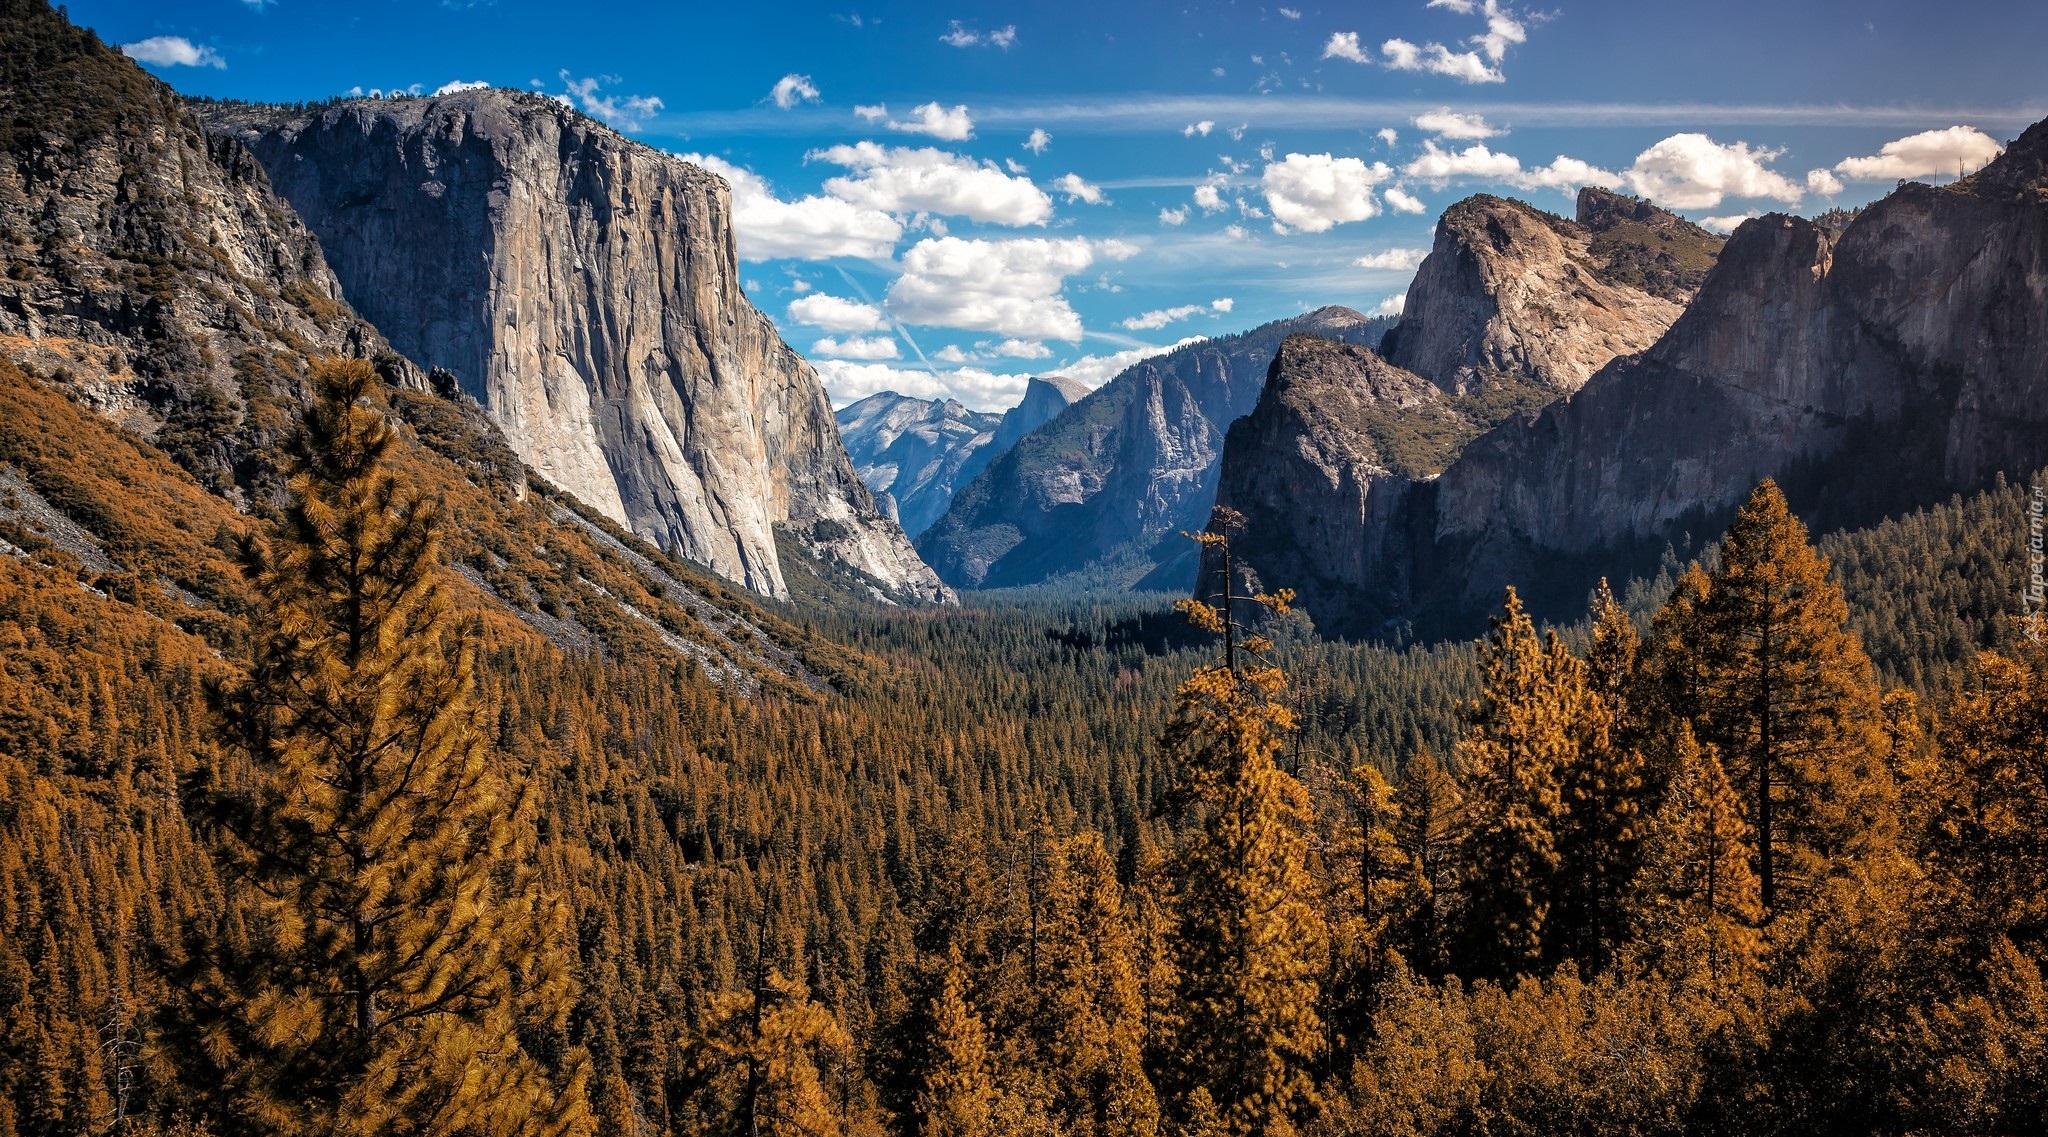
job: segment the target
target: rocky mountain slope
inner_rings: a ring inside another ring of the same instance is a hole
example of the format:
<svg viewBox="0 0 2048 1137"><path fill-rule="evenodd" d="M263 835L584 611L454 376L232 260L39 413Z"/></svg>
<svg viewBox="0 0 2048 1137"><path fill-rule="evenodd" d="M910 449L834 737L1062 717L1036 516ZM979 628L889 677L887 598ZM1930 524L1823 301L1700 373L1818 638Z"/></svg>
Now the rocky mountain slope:
<svg viewBox="0 0 2048 1137"><path fill-rule="evenodd" d="M1816 529L1860 524L2007 477L2024 478L2048 462L2048 123L2041 123L1971 179L1939 187L1910 182L1838 225L1773 214L1742 225L1684 317L1641 359L1616 360L1569 400L1503 426L1469 447L1419 505L1411 524L1429 539L1417 552L1435 579L1459 583L1451 594L1417 597L1456 610L1485 602L1508 580L1542 580L1561 598L1578 591L1595 571L1619 572L1687 533L1711 531L1758 480L1775 476Z"/></svg>
<svg viewBox="0 0 2048 1137"><path fill-rule="evenodd" d="M841 435L860 476L913 539L946 512L957 489L985 468L988 462L1087 393L1087 388L1062 376L1030 378L1022 401L1000 416L971 410L952 399L923 400L884 391L851 404L835 413Z"/></svg>
<svg viewBox="0 0 2048 1137"><path fill-rule="evenodd" d="M1575 219L1565 220L1519 202L1478 194L1447 209L1394 328L1375 351L1297 337L1282 347L1256 410L1230 428L1216 498L1247 516L1238 563L1268 587L1295 587L1301 605L1326 631L1366 635L1405 610L1414 568L1406 519L1420 490L1487 429L1575 391L1603 364L1652 344L1677 317L1719 252L1722 240L1646 202L1590 188L1579 194Z"/></svg>
<svg viewBox="0 0 2048 1137"><path fill-rule="evenodd" d="M482 403L523 461L606 516L690 560L771 596L786 593L776 530L827 560L842 562L891 595L938 600L947 592L875 503L840 443L828 402L814 372L743 295L737 271L729 187L715 175L635 143L549 98L502 90L475 90L438 98L351 100L311 110L212 104L203 109L214 136L246 145L318 237L346 295L415 363L442 372Z"/></svg>
<svg viewBox="0 0 2048 1137"><path fill-rule="evenodd" d="M1034 584L1061 577L1122 586L1185 589L1196 571L1191 545L1178 534L1202 526L1214 499L1225 429L1255 405L1276 349L1288 335L1304 331L1351 343L1374 344L1389 325L1346 308L1328 307L1231 336L1189 345L1134 365L1016 444L956 495L951 510L920 537L919 548L944 579L961 587L997 587Z"/></svg>

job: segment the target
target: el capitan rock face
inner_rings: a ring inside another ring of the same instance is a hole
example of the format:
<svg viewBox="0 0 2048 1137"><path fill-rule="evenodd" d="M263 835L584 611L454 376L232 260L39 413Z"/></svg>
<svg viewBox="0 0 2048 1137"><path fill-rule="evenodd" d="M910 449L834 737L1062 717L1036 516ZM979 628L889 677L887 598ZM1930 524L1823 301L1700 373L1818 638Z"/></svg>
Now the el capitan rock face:
<svg viewBox="0 0 2048 1137"><path fill-rule="evenodd" d="M897 597L939 601L948 595L894 522L883 516L845 453L818 377L743 295L738 277L729 189L717 176L631 141L545 97L482 89L438 98L350 101L303 114L277 108L218 105L205 108L210 130L248 145L321 242L347 296L415 363L448 372L490 412L524 462L638 534L765 594L786 593L774 534L779 527L811 551L859 570Z"/></svg>
<svg viewBox="0 0 2048 1137"><path fill-rule="evenodd" d="M1255 405L1275 351L1286 336L1300 330L1348 342L1376 342L1387 325L1347 308L1329 307L1232 336L1202 341L1147 359L1126 370L1018 442L957 495L950 511L921 536L919 548L948 582L973 588L1036 584L1064 576L1123 586L1183 589L1194 579L1197 561L1192 544L1178 534L1204 525L1215 493L1226 428Z"/></svg>

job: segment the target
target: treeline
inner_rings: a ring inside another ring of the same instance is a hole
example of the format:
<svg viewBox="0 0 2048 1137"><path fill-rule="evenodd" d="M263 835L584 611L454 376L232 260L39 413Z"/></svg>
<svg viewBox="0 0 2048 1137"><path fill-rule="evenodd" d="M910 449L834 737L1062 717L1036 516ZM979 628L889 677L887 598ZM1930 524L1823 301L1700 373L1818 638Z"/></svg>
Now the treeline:
<svg viewBox="0 0 2048 1137"><path fill-rule="evenodd" d="M577 655L472 607L425 549L437 523L412 466L316 469L330 443L292 450L291 497L260 545L208 547L208 566L242 565L235 612L183 630L165 619L190 607L34 549L0 563L0 1133L153 1132L969 1133L2040 1132L2048 1005L2043 989L2048 668L2022 635L1925 613L1853 618L1835 579L1891 589L1880 542L1833 574L1766 486L1706 567L1675 571L1656 610L1633 621L1603 594L1583 627L1550 637L1510 603L1485 643L1399 652L1314 641L1290 615L1263 622L1232 668L1205 634L1137 601L916 613L848 606L796 614L843 649L843 693L816 702L773 686L748 699L677 656L614 647ZM2003 547L2012 492L1898 523L1911 539L1973 551ZM1852 629L1914 626L1940 632L1921 681L1871 664ZM342 647L333 595L385 596L388 636ZM302 427L374 436L385 393L362 386ZM392 549L354 589L332 587L337 533ZM381 766L345 740L372 735L423 761ZM412 765L439 772L394 799L366 793ZM1947 662L1987 635L2005 651L1962 668ZM369 727L331 730L319 716L367 706ZM1217 631L1254 604L1193 612Z"/></svg>

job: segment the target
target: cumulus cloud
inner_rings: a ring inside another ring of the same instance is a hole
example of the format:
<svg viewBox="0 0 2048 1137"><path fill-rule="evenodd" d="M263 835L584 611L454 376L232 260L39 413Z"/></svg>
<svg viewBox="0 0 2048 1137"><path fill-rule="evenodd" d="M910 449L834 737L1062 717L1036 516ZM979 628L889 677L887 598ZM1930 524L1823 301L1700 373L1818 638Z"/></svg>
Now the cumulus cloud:
<svg viewBox="0 0 2048 1137"><path fill-rule="evenodd" d="M887 117L888 113L886 104L864 105L856 104L853 109L856 116L870 123L878 121Z"/></svg>
<svg viewBox="0 0 2048 1137"><path fill-rule="evenodd" d="M1404 175L1440 185L1453 179L1466 178L1505 183L1523 189L1554 188L1570 193L1585 185L1619 186L1625 178L1577 159L1559 155L1547 166L1524 168L1516 156L1491 150L1481 142L1461 150L1445 150L1432 139L1425 141L1423 153L1401 168ZM1403 205L1404 211L1421 212Z"/></svg>
<svg viewBox="0 0 2048 1137"><path fill-rule="evenodd" d="M225 60L209 46L195 44L182 36L156 36L119 46L122 53L142 63L158 66L203 66L221 69L226 67Z"/></svg>
<svg viewBox="0 0 2048 1137"><path fill-rule="evenodd" d="M1168 324L1187 319L1198 314L1218 315L1230 312L1234 306L1234 298L1219 298L1206 305L1191 304L1149 311L1121 321L1121 327L1132 330L1156 330L1164 327Z"/></svg>
<svg viewBox="0 0 2048 1137"><path fill-rule="evenodd" d="M1205 184L1195 187L1193 194L1193 202L1206 213L1219 212L1227 207L1216 184Z"/></svg>
<svg viewBox="0 0 2048 1137"><path fill-rule="evenodd" d="M637 131L664 108L663 100L657 97L638 95L599 95L600 87L620 81L615 77L607 76L576 79L565 69L559 73L568 93L562 100L622 131Z"/></svg>
<svg viewBox="0 0 2048 1137"><path fill-rule="evenodd" d="M1419 214L1426 212L1426 204L1420 199L1397 186L1386 188L1383 196L1388 207L1398 213Z"/></svg>
<svg viewBox="0 0 2048 1137"><path fill-rule="evenodd" d="M1701 227L1713 232L1725 234L1730 233L1744 222L1760 215L1758 211L1752 210L1744 213L1722 216L1703 217L1699 223Z"/></svg>
<svg viewBox="0 0 2048 1137"><path fill-rule="evenodd" d="M1405 299L1405 292L1386 297L1367 312L1367 316L1378 317L1397 317L1402 315Z"/></svg>
<svg viewBox="0 0 2048 1137"><path fill-rule="evenodd" d="M1424 248L1394 248L1356 258L1352 264L1362 268L1393 271L1414 271L1430 251Z"/></svg>
<svg viewBox="0 0 2048 1137"><path fill-rule="evenodd" d="M1212 120L1203 120L1184 127L1182 133L1184 137L1207 136L1213 131L1215 124Z"/></svg>
<svg viewBox="0 0 2048 1137"><path fill-rule="evenodd" d="M923 399L954 398L972 409L998 413L1020 402L1031 377L1028 373L1006 374L971 366L939 371L906 368L888 363L819 359L813 363L833 405L837 408L884 390Z"/></svg>
<svg viewBox="0 0 2048 1137"><path fill-rule="evenodd" d="M1035 359L1051 358L1051 349L1040 343L1034 341L1014 339L1006 339L993 346L991 350L995 355L1008 358Z"/></svg>
<svg viewBox="0 0 2048 1137"><path fill-rule="evenodd" d="M1419 129L1446 139L1464 140L1483 139L1495 136L1503 132L1485 122L1483 115L1475 114L1455 113L1448 110L1440 110L1415 116L1410 122Z"/></svg>
<svg viewBox="0 0 2048 1137"><path fill-rule="evenodd" d="M1944 129L1927 131L1886 143L1875 156L1847 158L1834 167L1834 172L1852 180L1891 180L1943 174L1958 175L1974 172L1999 155L2003 148L1991 137L1972 127L1954 126Z"/></svg>
<svg viewBox="0 0 2048 1137"><path fill-rule="evenodd" d="M878 360L899 358L900 353L896 340L888 336L864 337L850 336L843 339L825 337L814 342L810 349L810 354L862 360Z"/></svg>
<svg viewBox="0 0 2048 1137"><path fill-rule="evenodd" d="M1525 26L1511 15L1497 0L1486 0L1481 9L1487 24L1486 31L1472 38L1470 42L1481 49L1487 58L1497 63L1503 59L1508 47L1526 42L1527 35Z"/></svg>
<svg viewBox="0 0 2048 1137"><path fill-rule="evenodd" d="M1052 137L1048 132L1041 128L1034 128L1023 144L1023 148L1030 150L1035 155L1041 155L1049 145Z"/></svg>
<svg viewBox="0 0 2048 1137"><path fill-rule="evenodd" d="M434 96L441 97L466 91L486 89L490 88L490 83L486 81L464 81L456 80L444 84L433 92Z"/></svg>
<svg viewBox="0 0 2048 1137"><path fill-rule="evenodd" d="M1445 75L1469 84L1505 82L1505 76L1498 68L1490 65L1475 51L1453 52L1442 44L1432 43L1420 46L1395 37L1384 42L1382 48L1387 67L1393 70L1416 71Z"/></svg>
<svg viewBox="0 0 2048 1137"><path fill-rule="evenodd" d="M791 202L778 199L767 182L758 175L715 156L685 153L679 157L722 176L732 188L735 227L743 260L764 260L781 258L822 259L844 256L871 259L887 259L903 231L902 224L886 212L862 207L836 197L812 195Z"/></svg>
<svg viewBox="0 0 2048 1137"><path fill-rule="evenodd" d="M1290 20L1298 20L1302 18L1302 13L1296 9L1285 7L1281 7L1277 9L1279 15Z"/></svg>
<svg viewBox="0 0 2048 1137"><path fill-rule="evenodd" d="M973 123L965 105L957 105L948 110L935 101L912 108L912 119L901 121L892 119L887 122L888 129L905 133L925 134L945 141L961 141L973 137Z"/></svg>
<svg viewBox="0 0 2048 1137"><path fill-rule="evenodd" d="M1833 173L1825 169L1813 169L1806 174L1806 186L1809 192L1825 196L1834 196L1844 191L1844 185Z"/></svg>
<svg viewBox="0 0 2048 1137"><path fill-rule="evenodd" d="M790 304L787 310L790 320L834 333L857 333L883 331L889 327L888 318L880 309L872 305L822 293L815 293L802 296Z"/></svg>
<svg viewBox="0 0 2048 1137"><path fill-rule="evenodd" d="M1358 32L1336 32L1331 35L1325 44L1321 58L1327 59L1336 58L1360 64L1370 64L1372 60L1369 54L1361 45Z"/></svg>
<svg viewBox="0 0 2048 1137"><path fill-rule="evenodd" d="M821 93L808 75L790 73L779 79L773 87L768 97L778 107L785 110L791 109L803 102L817 102Z"/></svg>
<svg viewBox="0 0 2048 1137"><path fill-rule="evenodd" d="M1355 157L1338 158L1328 153L1316 154L1289 153L1283 160L1265 166L1260 185L1277 225L1308 232L1323 232L1337 224L1367 219L1379 214L1381 208L1371 189L1392 176L1393 171L1384 163L1367 164Z"/></svg>
<svg viewBox="0 0 2048 1137"><path fill-rule="evenodd" d="M1070 172L1053 181L1053 188L1064 195L1068 201L1080 201L1090 204L1102 204L1106 199L1101 189L1097 186L1087 182L1078 175Z"/></svg>
<svg viewBox="0 0 2048 1137"><path fill-rule="evenodd" d="M1100 256L1118 259L1135 254L1137 248L1120 241L1092 241L1080 238L989 240L944 237L921 240L902 255L902 275L889 288L886 301L892 315L914 324L981 330L1019 339L1076 341L1082 334L1081 320L1061 293L1065 278L1087 269Z"/></svg>
<svg viewBox="0 0 2048 1137"><path fill-rule="evenodd" d="M1803 195L1803 188L1766 165L1781 152L1751 147L1745 142L1721 144L1701 133L1682 133L1668 137L1641 153L1625 176L1629 187L1636 193L1666 207L1682 209L1708 209L1719 205L1727 197L1768 198L1795 205Z"/></svg>
<svg viewBox="0 0 2048 1137"><path fill-rule="evenodd" d="M1044 223L1052 213L1052 199L1026 178L1009 175L997 166L934 148L886 147L867 141L812 152L808 157L847 167L854 173L826 180L825 192L851 204L891 214L931 213L966 217L975 221L1016 226Z"/></svg>
<svg viewBox="0 0 2048 1137"><path fill-rule="evenodd" d="M1162 208L1159 213L1159 220L1161 224L1169 226L1180 226L1187 220L1190 211L1188 206L1182 206L1177 208L1168 209Z"/></svg>
<svg viewBox="0 0 2048 1137"><path fill-rule="evenodd" d="M978 46L991 46L1006 51L1014 44L1017 34L1015 25L1008 25L987 33L967 27L960 20L951 20L947 31L939 37L940 41L957 48L966 48Z"/></svg>

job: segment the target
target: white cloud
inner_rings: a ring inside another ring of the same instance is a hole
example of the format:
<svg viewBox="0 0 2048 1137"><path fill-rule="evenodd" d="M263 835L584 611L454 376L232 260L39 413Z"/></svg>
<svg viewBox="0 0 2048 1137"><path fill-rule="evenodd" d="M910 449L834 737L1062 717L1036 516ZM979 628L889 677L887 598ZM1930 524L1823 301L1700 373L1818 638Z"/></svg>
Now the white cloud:
<svg viewBox="0 0 2048 1137"><path fill-rule="evenodd" d="M1159 220L1161 224L1169 226L1180 226L1186 221L1189 215L1189 207L1182 206L1177 208L1169 209L1161 208L1159 215Z"/></svg>
<svg viewBox="0 0 2048 1137"><path fill-rule="evenodd" d="M1425 141L1423 153L1401 169L1406 176L1441 184L1453 178L1470 178L1504 183L1525 189L1556 188L1571 192L1584 185L1616 186L1622 183L1623 177L1573 158L1558 156L1547 166L1524 169L1519 159L1512 155L1491 150L1481 142L1461 150L1445 150L1432 139Z"/></svg>
<svg viewBox="0 0 2048 1137"><path fill-rule="evenodd" d="M1486 123L1482 115L1451 112L1446 109L1415 116L1410 122L1419 129L1446 139L1467 140L1491 138L1503 132Z"/></svg>
<svg viewBox="0 0 2048 1137"><path fill-rule="evenodd" d="M1030 150L1035 155L1041 155L1049 145L1052 137L1050 133L1041 128L1034 128L1023 144L1023 148Z"/></svg>
<svg viewBox="0 0 2048 1137"><path fill-rule="evenodd" d="M1682 209L1708 209L1719 205L1725 197L1768 198L1795 205L1803 195L1802 187L1766 166L1780 151L1752 148L1746 143L1720 144L1701 133L1681 133L1665 138L1641 153L1625 176L1629 187L1636 193L1666 207Z"/></svg>
<svg viewBox="0 0 2048 1137"><path fill-rule="evenodd" d="M1463 15L1472 14L1477 7L1473 0L1429 0L1425 7L1434 8L1444 8Z"/></svg>
<svg viewBox="0 0 2048 1137"><path fill-rule="evenodd" d="M1302 18L1302 13L1296 9L1285 7L1281 7L1277 9L1279 15L1290 20L1298 20Z"/></svg>
<svg viewBox="0 0 2048 1137"><path fill-rule="evenodd" d="M1051 358L1051 349L1040 343L1028 340L1006 339L993 346L992 351L998 356L1010 358L1033 359Z"/></svg>
<svg viewBox="0 0 2048 1137"><path fill-rule="evenodd" d="M1972 127L1954 126L1945 129L1928 131L1886 143L1875 156L1847 158L1833 167L1836 173L1853 180L1905 179L1931 175L1959 175L1974 172L2000 154L2003 148L1991 137Z"/></svg>
<svg viewBox="0 0 2048 1137"><path fill-rule="evenodd" d="M1394 248L1356 258L1352 263L1356 266L1369 269L1396 271L1414 271L1428 254L1429 250L1424 248Z"/></svg>
<svg viewBox="0 0 2048 1137"><path fill-rule="evenodd" d="M829 337L818 339L810 348L810 354L864 360L899 359L900 353L896 340L888 336L864 337L851 336L842 340Z"/></svg>
<svg viewBox="0 0 2048 1137"><path fill-rule="evenodd" d="M1420 214L1426 211L1426 203L1397 186L1387 188L1384 192L1384 198L1388 206L1397 213Z"/></svg>
<svg viewBox="0 0 2048 1137"><path fill-rule="evenodd" d="M1249 237L1249 231L1242 226L1234 223L1225 227L1223 232L1234 240L1243 240Z"/></svg>
<svg viewBox="0 0 2048 1137"><path fill-rule="evenodd" d="M777 199L768 183L758 175L712 155L684 154L679 157L720 175L732 186L734 222L743 259L755 261L780 258L824 259L841 256L883 260L889 256L902 233L902 224L885 212L861 207L836 197L811 195L791 202Z"/></svg>
<svg viewBox="0 0 2048 1137"><path fill-rule="evenodd" d="M1342 59L1361 64L1370 64L1372 60L1366 50L1360 45L1358 32L1336 32L1331 35L1325 44L1321 57L1325 59L1335 58Z"/></svg>
<svg viewBox="0 0 2048 1137"><path fill-rule="evenodd" d="M1505 82L1505 77L1497 67L1490 66L1477 52L1452 52L1442 44L1432 43L1422 46L1397 38L1383 42L1382 51L1390 70L1419 71L1449 76L1469 84Z"/></svg>
<svg viewBox="0 0 2048 1137"><path fill-rule="evenodd" d="M788 110L803 102L817 102L821 93L808 75L790 73L777 80L768 97L779 108Z"/></svg>
<svg viewBox="0 0 2048 1137"><path fill-rule="evenodd" d="M1195 187L1193 194L1193 202L1206 213L1221 211L1227 207L1217 186L1213 184L1206 184Z"/></svg>
<svg viewBox="0 0 2048 1137"><path fill-rule="evenodd" d="M933 148L886 147L865 141L812 152L808 157L848 167L854 174L830 178L823 185L827 193L854 205L893 214L931 213L966 217L972 220L1014 226L1044 223L1052 213L1052 199L1026 178L1009 175L994 165Z"/></svg>
<svg viewBox="0 0 2048 1137"><path fill-rule="evenodd" d="M1053 188L1067 197L1070 202L1078 200L1090 204L1102 204L1106 199L1099 187L1087 182L1078 175L1070 172L1053 181Z"/></svg>
<svg viewBox="0 0 2048 1137"><path fill-rule="evenodd" d="M569 93L562 100L620 130L636 132L664 108L663 100L657 97L637 95L598 95L601 86L619 81L609 76L573 79L566 69L559 73Z"/></svg>
<svg viewBox="0 0 2048 1137"><path fill-rule="evenodd" d="M156 36L119 46L122 53L139 62L159 66L202 66L225 69L225 60L210 47L193 43L182 36Z"/></svg>
<svg viewBox="0 0 2048 1137"><path fill-rule="evenodd" d="M980 358L979 356L965 352L956 345L949 344L930 354L930 358L947 363L961 363Z"/></svg>
<svg viewBox="0 0 2048 1137"><path fill-rule="evenodd" d="M897 132L923 134L947 141L961 141L973 137L973 123L965 105L956 105L948 111L935 101L914 107L912 113L916 117L907 121L888 120L887 128Z"/></svg>
<svg viewBox="0 0 2048 1137"><path fill-rule="evenodd" d="M892 314L908 323L989 331L1011 338L1079 340L1082 330L1080 319L1061 293L1065 278L1086 269L1100 255L1119 259L1135 254L1136 247L1120 241L1092 242L1081 238L1056 239L972 240L946 237L921 240L902 255L903 274L888 288L887 303Z"/></svg>
<svg viewBox="0 0 2048 1137"><path fill-rule="evenodd" d="M1221 314L1230 312L1234 306L1234 298L1219 298L1206 305L1192 304L1150 311L1121 321L1121 327L1132 330L1155 330L1202 313Z"/></svg>
<svg viewBox="0 0 2048 1137"><path fill-rule="evenodd" d="M492 85L487 81L464 81L456 80L444 84L433 92L435 98L473 90L487 89Z"/></svg>
<svg viewBox="0 0 2048 1137"><path fill-rule="evenodd" d="M886 316L878 307L822 293L803 295L790 304L787 310L790 320L834 333L860 333L887 330L889 323Z"/></svg>
<svg viewBox="0 0 2048 1137"><path fill-rule="evenodd" d="M1405 292L1386 297L1367 312L1367 316L1378 317L1397 317L1402 314L1405 301Z"/></svg>
<svg viewBox="0 0 2048 1137"><path fill-rule="evenodd" d="M1376 136L1383 142L1390 146L1397 144L1399 136L1395 128L1382 128L1376 132Z"/></svg>
<svg viewBox="0 0 2048 1137"><path fill-rule="evenodd" d="M994 373L980 367L964 367L936 372L882 363L826 359L812 361L835 408L882 391L892 391L920 399L953 398L976 410L994 412L1005 410L1021 401L1031 375Z"/></svg>
<svg viewBox="0 0 2048 1137"><path fill-rule="evenodd" d="M886 117L888 113L886 104L866 105L856 104L853 109L856 116L870 123L878 121Z"/></svg>
<svg viewBox="0 0 2048 1137"><path fill-rule="evenodd" d="M1479 47L1488 59L1498 63L1504 58L1508 46L1525 43L1527 38L1525 26L1513 17L1495 0L1485 0L1483 11L1487 21L1487 31L1469 41Z"/></svg>
<svg viewBox="0 0 2048 1137"><path fill-rule="evenodd" d="M1825 196L1834 196L1844 191L1844 185L1834 174L1825 169L1813 169L1806 176L1806 186L1809 192Z"/></svg>
<svg viewBox="0 0 2048 1137"><path fill-rule="evenodd" d="M1384 163L1367 164L1354 157L1337 158L1332 155L1289 153L1283 160L1265 166L1261 180L1262 190L1277 224L1308 232L1322 232L1339 223L1368 219L1379 214L1380 208L1371 188L1392 176L1393 171Z"/></svg>
<svg viewBox="0 0 2048 1137"><path fill-rule="evenodd" d="M1213 131L1215 124L1212 120L1203 120L1196 123L1190 124L1183 128L1182 133L1184 137L1207 136Z"/></svg>
<svg viewBox="0 0 2048 1137"><path fill-rule="evenodd" d="M1017 32L1014 25L1009 25L984 34L978 30L967 28L960 20L951 20L947 32L939 37L940 41L956 48L965 48L983 45L992 46L1006 51L1016 42Z"/></svg>
<svg viewBox="0 0 2048 1137"><path fill-rule="evenodd" d="M1724 216L1703 217L1699 223L1701 227L1710 231L1724 234L1729 233L1746 221L1760 215L1758 211L1752 210L1744 213Z"/></svg>

